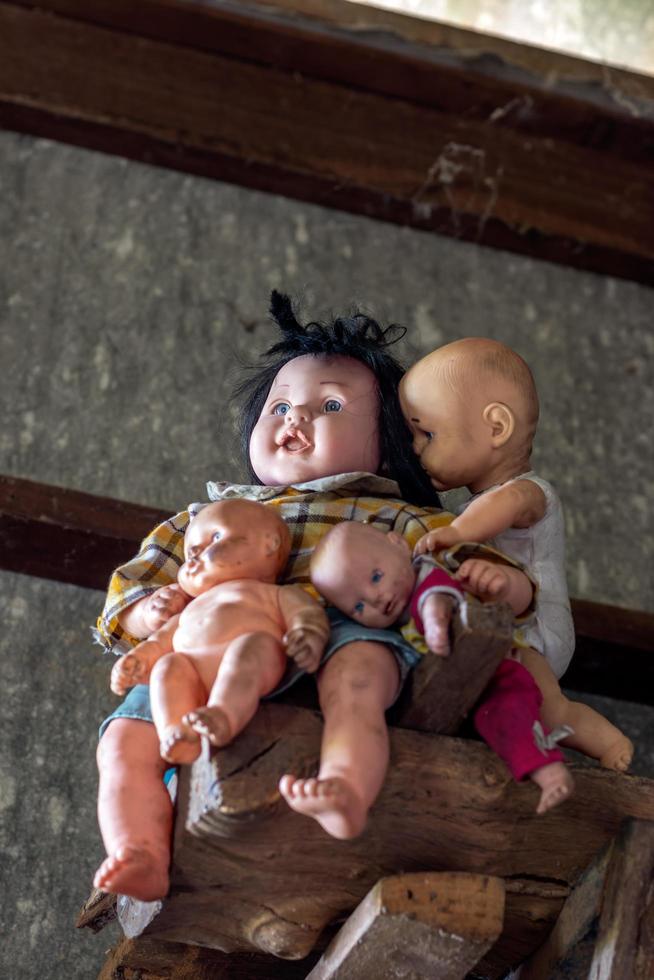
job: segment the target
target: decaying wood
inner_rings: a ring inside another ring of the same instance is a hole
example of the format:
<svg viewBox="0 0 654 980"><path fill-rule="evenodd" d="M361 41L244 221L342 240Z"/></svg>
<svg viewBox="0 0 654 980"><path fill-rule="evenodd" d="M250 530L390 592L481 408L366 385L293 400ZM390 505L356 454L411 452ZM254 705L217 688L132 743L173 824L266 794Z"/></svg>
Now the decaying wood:
<svg viewBox="0 0 654 980"><path fill-rule="evenodd" d="M500 662L511 648L514 625L513 613L505 603L485 605L473 601L462 604L453 620L452 654L446 658L426 655L409 676L397 713L398 723L405 727L424 732L452 734L457 731L470 709L480 697Z"/></svg>
<svg viewBox="0 0 654 980"><path fill-rule="evenodd" d="M544 944L523 967L520 980L566 980L571 977L587 977L591 980L650 980L654 975L654 822L642 820L627 820L617 836L587 869L567 901L554 928Z"/></svg>
<svg viewBox="0 0 654 980"><path fill-rule="evenodd" d="M125 939L110 951L97 980L304 980L316 957L300 962L274 960L260 954L236 954L228 955L216 950L170 942L159 942L143 936L135 940Z"/></svg>
<svg viewBox="0 0 654 980"><path fill-rule="evenodd" d="M316 769L322 725L316 713L280 704L266 704L232 747L202 758L181 773L171 893L146 931L149 935L232 950L262 950L287 959L307 955L328 923L349 913L380 878L401 872L464 871L571 886L627 816L654 819L654 782L594 768L575 768L576 793L568 802L542 817L535 815L538 792L532 784L515 784L504 766L483 744L396 729L391 731L391 765L384 788L371 813L367 829L359 839L346 842L333 840L313 821L289 810L276 787L281 773L309 774ZM544 918L540 935L533 934L534 949L552 923ZM515 949L516 936L506 934L507 948Z"/></svg>
<svg viewBox="0 0 654 980"><path fill-rule="evenodd" d="M336 1L174 0L41 0L38 6L25 0L0 1L0 124L25 131L477 242L650 283L654 280L654 212L650 190L654 87L650 78L446 26Z"/></svg>
<svg viewBox="0 0 654 980"><path fill-rule="evenodd" d="M383 879L377 883L352 914L309 975L306 980L369 980L373 977L402 980L462 980L498 937L502 930L504 907L504 884L501 879L475 874L432 873L401 875Z"/></svg>
<svg viewBox="0 0 654 980"><path fill-rule="evenodd" d="M76 928L90 928L94 933L99 931L116 918L116 895L106 893L94 888L82 907L75 922Z"/></svg>

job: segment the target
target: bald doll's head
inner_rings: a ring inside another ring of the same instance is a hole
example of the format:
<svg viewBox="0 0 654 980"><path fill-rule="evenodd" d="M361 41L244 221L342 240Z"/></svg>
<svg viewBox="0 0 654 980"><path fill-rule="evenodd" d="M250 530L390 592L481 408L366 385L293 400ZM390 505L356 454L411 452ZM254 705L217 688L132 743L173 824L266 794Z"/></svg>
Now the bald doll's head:
<svg viewBox="0 0 654 980"><path fill-rule="evenodd" d="M403 411L414 437L414 448L436 488L442 490L465 485L474 493L510 478L527 469L538 418L538 398L531 371L521 357L502 343L485 338L464 338L438 349L415 364L401 380L400 394Z"/></svg>

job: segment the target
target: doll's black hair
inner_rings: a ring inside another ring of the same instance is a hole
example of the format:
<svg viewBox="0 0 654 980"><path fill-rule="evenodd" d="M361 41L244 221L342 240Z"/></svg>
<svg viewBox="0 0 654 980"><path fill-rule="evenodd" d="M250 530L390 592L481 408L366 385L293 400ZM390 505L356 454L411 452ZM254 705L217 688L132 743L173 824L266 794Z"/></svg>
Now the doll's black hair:
<svg viewBox="0 0 654 980"><path fill-rule="evenodd" d="M269 394L273 381L283 366L298 357L306 355L346 356L358 361L370 369L376 377L380 406L379 425L381 458L380 473L398 482L403 500L421 506L439 506L439 499L411 448L411 436L402 415L398 394L398 384L405 370L387 349L405 335L407 329L393 323L384 329L373 319L358 311L323 323L311 322L303 326L297 320L289 297L274 290L271 294L270 315L282 333L282 338L261 355L257 363L235 389L234 397L241 402L241 443L252 483L261 484L251 465L249 450L250 438Z"/></svg>

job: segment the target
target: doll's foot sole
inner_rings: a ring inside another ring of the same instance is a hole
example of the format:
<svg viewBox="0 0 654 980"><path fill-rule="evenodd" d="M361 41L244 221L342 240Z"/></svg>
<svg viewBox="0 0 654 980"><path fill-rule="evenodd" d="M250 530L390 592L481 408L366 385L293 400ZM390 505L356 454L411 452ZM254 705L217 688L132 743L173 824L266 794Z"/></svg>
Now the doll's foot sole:
<svg viewBox="0 0 654 980"><path fill-rule="evenodd" d="M227 745L233 738L230 722L225 712L217 706L207 706L193 711L184 716L183 722L198 736L205 736L212 745L219 748Z"/></svg>
<svg viewBox="0 0 654 980"><path fill-rule="evenodd" d="M166 728L160 740L160 755L166 760L174 764L190 764L200 755L201 747L199 736L182 721L182 725L171 725Z"/></svg>
<svg viewBox="0 0 654 980"><path fill-rule="evenodd" d="M599 760L601 767L608 768L617 771L627 771L631 763L633 757L634 749L633 743L626 736L621 735L602 756Z"/></svg>
<svg viewBox="0 0 654 980"><path fill-rule="evenodd" d="M94 877L94 887L109 893L125 895L144 901L153 901L164 897L169 889L168 863L170 858L164 853L158 856L146 849L135 845L125 845L118 848L104 860Z"/></svg>
<svg viewBox="0 0 654 980"><path fill-rule="evenodd" d="M315 818L331 836L341 839L349 839L357 836L364 829L367 817L367 810L357 794L347 781L340 777L334 777L326 779L297 779L291 775L284 775L280 781L279 786L280 791L289 806L297 812Z"/></svg>
<svg viewBox="0 0 654 980"><path fill-rule="evenodd" d="M555 762L538 769L531 773L530 777L541 789L541 796L536 810L537 814L542 814L552 809L570 797L574 789L574 780L563 762Z"/></svg>

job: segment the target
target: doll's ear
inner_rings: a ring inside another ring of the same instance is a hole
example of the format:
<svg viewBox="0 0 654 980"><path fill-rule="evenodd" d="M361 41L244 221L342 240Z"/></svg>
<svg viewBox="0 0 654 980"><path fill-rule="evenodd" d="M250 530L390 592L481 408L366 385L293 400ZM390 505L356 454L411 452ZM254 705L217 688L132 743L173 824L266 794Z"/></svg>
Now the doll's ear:
<svg viewBox="0 0 654 980"><path fill-rule="evenodd" d="M410 548L407 541L396 531L389 531L386 535L387 541L401 550L406 552L407 557L410 557Z"/></svg>
<svg viewBox="0 0 654 980"><path fill-rule="evenodd" d="M487 405L483 410L482 417L484 422L490 429L491 440L493 447L499 448L505 445L509 440L515 430L515 417L511 408L504 403L494 402Z"/></svg>
<svg viewBox="0 0 654 980"><path fill-rule="evenodd" d="M265 552L266 558L272 555L276 555L280 552L281 546L281 535L275 532L267 532L264 537Z"/></svg>

